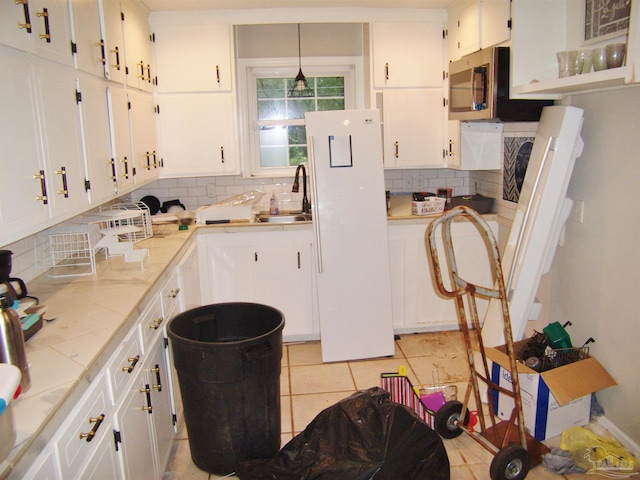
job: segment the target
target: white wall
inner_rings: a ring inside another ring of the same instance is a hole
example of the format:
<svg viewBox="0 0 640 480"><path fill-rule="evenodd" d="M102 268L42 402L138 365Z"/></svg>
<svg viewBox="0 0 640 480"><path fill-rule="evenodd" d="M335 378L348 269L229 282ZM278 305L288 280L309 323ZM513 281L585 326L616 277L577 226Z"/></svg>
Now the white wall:
<svg viewBox="0 0 640 480"><path fill-rule="evenodd" d="M576 95L570 99L570 103L586 111L582 135L585 145L582 156L577 159L569 189L569 197L584 201L584 223L578 223L573 217L567 222L565 247L558 249L551 272L550 317L561 322L569 320L573 323L569 330L574 344L580 344L590 336L597 341L590 350L620 384L597 394L607 417L636 442L640 444L640 416L638 412L638 390L640 383L640 307L635 303L640 291L640 85L623 89Z"/></svg>

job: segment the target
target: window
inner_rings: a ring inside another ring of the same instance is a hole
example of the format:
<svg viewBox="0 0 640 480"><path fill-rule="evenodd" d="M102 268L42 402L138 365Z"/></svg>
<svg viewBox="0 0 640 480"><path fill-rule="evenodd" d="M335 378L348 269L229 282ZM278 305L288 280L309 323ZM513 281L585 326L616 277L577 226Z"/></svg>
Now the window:
<svg viewBox="0 0 640 480"><path fill-rule="evenodd" d="M247 66L246 71L246 131L248 149L245 153L249 158L251 175L264 176L291 175L296 166L307 161L306 131L305 127L304 114L310 111L338 110L355 108L355 65L303 65L308 87L314 95L309 97L288 97L289 92L299 67L292 65L284 68L276 66Z"/></svg>
<svg viewBox="0 0 640 480"><path fill-rule="evenodd" d="M307 84L314 96L308 97L289 97L288 92L295 82L294 78L256 78L257 104L257 125L259 133L259 152L260 164L261 168L294 166L307 161L306 130L304 123L304 113L312 111L341 110L345 109L344 88L344 76L338 76L334 77L307 77Z"/></svg>

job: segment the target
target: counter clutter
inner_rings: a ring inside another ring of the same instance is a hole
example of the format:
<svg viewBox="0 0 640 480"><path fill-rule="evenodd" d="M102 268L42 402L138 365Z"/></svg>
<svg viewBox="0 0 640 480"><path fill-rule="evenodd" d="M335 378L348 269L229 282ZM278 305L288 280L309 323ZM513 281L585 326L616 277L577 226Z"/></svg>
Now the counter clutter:
<svg viewBox="0 0 640 480"><path fill-rule="evenodd" d="M213 229L224 232L245 231L263 231L287 229L310 229L311 221L294 224L252 223L190 226L188 230L174 231L161 237L152 237L139 242L139 246L148 249L149 256L142 271L136 264L125 264L120 257L98 258L95 275L78 277L54 278L43 275L29 283L29 288L47 307L46 318L51 319L26 345L32 378L32 389L13 403L14 418L17 434L15 446L5 461L0 466L0 478L21 478L44 450L81 397L104 368L107 361L122 343L125 336L142 314L150 297L158 293L164 280L171 272L198 232ZM434 217L389 218L390 224L428 224Z"/></svg>

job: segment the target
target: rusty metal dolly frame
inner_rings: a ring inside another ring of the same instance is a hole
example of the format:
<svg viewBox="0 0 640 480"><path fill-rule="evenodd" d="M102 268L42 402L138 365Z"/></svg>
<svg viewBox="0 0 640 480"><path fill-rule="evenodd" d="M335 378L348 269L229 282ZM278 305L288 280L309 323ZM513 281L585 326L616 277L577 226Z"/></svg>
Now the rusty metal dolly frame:
<svg viewBox="0 0 640 480"><path fill-rule="evenodd" d="M456 300L459 327L463 334L470 376L463 403L456 401L449 401L437 411L434 421L435 429L443 438L454 438L465 432L494 455L490 468L491 480L520 480L525 478L530 468L540 463L542 454L549 449L525 432L522 404L507 297L497 242L488 224L476 211L464 206L458 206L429 224L426 235L434 275L438 289L443 296ZM451 232L451 224L457 220L471 221L483 236L490 251L490 259L493 268L494 284L493 288L473 284L463 279L459 274ZM512 391L492 382L482 337L475 296L500 301L503 321L506 353L510 361L510 372L512 380ZM492 391L497 391L513 398L515 405L509 421L496 420L491 392L487 395L491 427L487 427L479 384L479 379ZM448 290L443 281L440 261L437 248L437 233L440 225L452 290ZM469 419L468 406L472 390L477 407L480 432L466 426ZM475 350L479 353L484 371L480 373L476 368ZM471 329L476 331L477 347L473 348L468 321L471 320ZM468 319L465 299L471 315ZM460 421L464 411L464 420Z"/></svg>

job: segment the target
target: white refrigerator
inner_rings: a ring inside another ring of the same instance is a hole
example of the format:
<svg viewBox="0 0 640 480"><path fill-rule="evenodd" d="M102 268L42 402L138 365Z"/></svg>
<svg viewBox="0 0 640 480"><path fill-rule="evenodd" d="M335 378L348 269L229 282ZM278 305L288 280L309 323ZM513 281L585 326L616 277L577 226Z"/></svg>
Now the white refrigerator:
<svg viewBox="0 0 640 480"><path fill-rule="evenodd" d="M524 337L526 322L537 317L540 306L536 299L541 277L549 271L557 246L561 241L564 225L572 209L573 201L566 196L575 161L581 155L584 144L580 135L583 121L583 110L569 106L550 106L543 109L516 210L501 262L507 291L513 338L518 341ZM486 346L501 345L504 341L500 303L491 299L484 321L482 335Z"/></svg>
<svg viewBox="0 0 640 480"><path fill-rule="evenodd" d="M387 222L380 117L378 110L345 110L341 111L311 112L305 114L311 186L311 198L317 270L317 286L321 341L323 362L331 362L389 356L394 354L394 339L392 315Z"/></svg>

